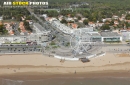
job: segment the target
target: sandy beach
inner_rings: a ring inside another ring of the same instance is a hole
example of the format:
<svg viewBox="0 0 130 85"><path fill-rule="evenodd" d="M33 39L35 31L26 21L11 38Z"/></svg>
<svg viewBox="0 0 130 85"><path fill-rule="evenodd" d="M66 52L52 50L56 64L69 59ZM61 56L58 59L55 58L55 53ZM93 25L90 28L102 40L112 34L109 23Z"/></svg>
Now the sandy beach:
<svg viewBox="0 0 130 85"><path fill-rule="evenodd" d="M13 55L0 55L0 76L7 75L18 75L22 74L28 75L26 74L33 75L43 75L41 74L47 75L54 74L52 75L59 74L76 74L93 73L98 73L117 72L115 73L120 72L129 73L130 69L130 57L128 56L122 57L116 54L108 53L104 56L90 59L90 62L84 63L83 63L80 61L66 61L61 63L60 60L53 57L46 56L41 54L31 54Z"/></svg>

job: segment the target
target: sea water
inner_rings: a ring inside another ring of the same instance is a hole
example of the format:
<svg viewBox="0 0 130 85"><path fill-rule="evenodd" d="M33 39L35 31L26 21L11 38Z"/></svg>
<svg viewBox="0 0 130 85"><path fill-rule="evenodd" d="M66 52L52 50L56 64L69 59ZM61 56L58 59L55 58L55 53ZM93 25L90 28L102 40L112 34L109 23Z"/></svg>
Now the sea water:
<svg viewBox="0 0 130 85"><path fill-rule="evenodd" d="M67 78L61 77L59 78L51 78L36 80L19 80L3 79L2 78L1 83L0 85L130 85L130 77L111 77L105 78L107 77L103 78L104 77L100 78L89 78L79 77L73 78L65 77Z"/></svg>

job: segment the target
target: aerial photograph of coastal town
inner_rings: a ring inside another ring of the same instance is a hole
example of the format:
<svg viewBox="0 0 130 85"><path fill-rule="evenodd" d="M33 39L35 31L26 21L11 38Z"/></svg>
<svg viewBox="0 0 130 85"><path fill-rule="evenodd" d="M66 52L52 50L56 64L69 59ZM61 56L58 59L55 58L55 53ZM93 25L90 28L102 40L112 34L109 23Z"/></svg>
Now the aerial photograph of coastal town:
<svg viewBox="0 0 130 85"><path fill-rule="evenodd" d="M130 85L130 0L0 0L0 85Z"/></svg>

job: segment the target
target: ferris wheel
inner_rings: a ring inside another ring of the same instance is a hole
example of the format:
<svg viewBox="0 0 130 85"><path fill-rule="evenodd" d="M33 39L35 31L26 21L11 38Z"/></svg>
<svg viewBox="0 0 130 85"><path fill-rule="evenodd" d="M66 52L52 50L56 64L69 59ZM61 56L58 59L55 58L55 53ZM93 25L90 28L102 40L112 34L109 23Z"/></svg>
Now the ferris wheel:
<svg viewBox="0 0 130 85"><path fill-rule="evenodd" d="M92 47L92 39L91 34L88 33L88 32L81 29L77 29L79 30L75 30L72 35L70 40L70 44L72 51L74 54L74 55L86 53L90 53L87 51L90 50Z"/></svg>

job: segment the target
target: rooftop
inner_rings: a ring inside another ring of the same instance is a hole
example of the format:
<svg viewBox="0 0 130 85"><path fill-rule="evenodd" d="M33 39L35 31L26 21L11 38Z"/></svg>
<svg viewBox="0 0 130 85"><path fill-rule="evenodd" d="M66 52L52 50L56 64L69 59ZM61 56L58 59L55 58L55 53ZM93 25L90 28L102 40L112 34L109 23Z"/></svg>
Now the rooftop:
<svg viewBox="0 0 130 85"><path fill-rule="evenodd" d="M98 33L91 33L91 36L94 37L100 37L102 36Z"/></svg>
<svg viewBox="0 0 130 85"><path fill-rule="evenodd" d="M72 29L61 23L59 23L61 22L57 20L53 20L52 25L59 29L63 32L68 34L72 33Z"/></svg>
<svg viewBox="0 0 130 85"><path fill-rule="evenodd" d="M115 37L122 36L120 35L116 32L101 32L101 36L104 37Z"/></svg>

